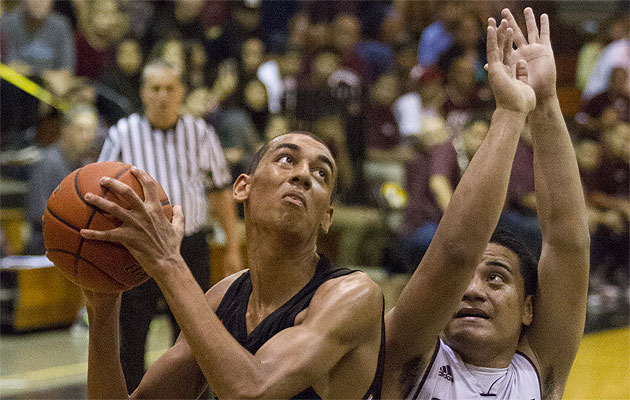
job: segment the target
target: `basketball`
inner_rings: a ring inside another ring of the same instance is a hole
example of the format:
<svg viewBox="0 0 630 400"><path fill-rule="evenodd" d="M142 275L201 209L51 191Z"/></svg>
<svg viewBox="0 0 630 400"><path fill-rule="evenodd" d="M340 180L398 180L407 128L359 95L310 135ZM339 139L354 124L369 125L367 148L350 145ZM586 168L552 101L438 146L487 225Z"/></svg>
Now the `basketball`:
<svg viewBox="0 0 630 400"><path fill-rule="evenodd" d="M97 162L85 166L74 171L64 178L50 196L43 217L43 237L48 259L72 282L86 289L103 293L113 293L125 291L146 282L149 277L125 247L117 243L83 239L80 235L80 229L109 230L121 225L121 221L104 211L87 203L83 196L89 192L99 195L124 207L128 207L125 201L113 195L99 184L100 177L109 177L114 178L128 185L144 200L144 196L141 185L131 173L132 166L121 162ZM158 185L159 196L165 215L172 221L172 208L162 187Z"/></svg>

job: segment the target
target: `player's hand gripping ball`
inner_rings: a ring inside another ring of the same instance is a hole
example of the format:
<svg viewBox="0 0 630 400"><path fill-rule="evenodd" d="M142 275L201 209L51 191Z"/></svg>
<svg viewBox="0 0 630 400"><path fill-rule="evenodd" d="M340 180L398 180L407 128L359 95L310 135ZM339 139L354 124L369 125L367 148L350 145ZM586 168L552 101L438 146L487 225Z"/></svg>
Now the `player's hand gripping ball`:
<svg viewBox="0 0 630 400"><path fill-rule="evenodd" d="M115 196L99 184L100 177L109 177L114 178L128 185L144 200L144 196L141 185L130 172L132 166L121 162L97 162L85 166L74 171L64 178L50 196L43 218L43 236L48 258L72 282L86 289L102 293L113 293L125 291L146 282L149 277L125 247L116 243L83 239L80 235L80 229L108 230L121 226L121 221L97 207L88 204L83 197L89 192L99 195L124 207L130 208L126 201ZM171 221L173 216L172 207L162 187L158 184L158 192L164 213Z"/></svg>

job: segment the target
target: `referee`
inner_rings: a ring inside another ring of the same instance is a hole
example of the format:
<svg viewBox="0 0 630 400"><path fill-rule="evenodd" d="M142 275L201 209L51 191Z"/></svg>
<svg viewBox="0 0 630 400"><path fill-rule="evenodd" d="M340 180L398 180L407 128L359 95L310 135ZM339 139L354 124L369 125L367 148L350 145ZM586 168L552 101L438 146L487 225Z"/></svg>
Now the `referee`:
<svg viewBox="0 0 630 400"><path fill-rule="evenodd" d="M98 161L121 161L135 166L147 172L161 184L173 205L181 205L185 216L185 236L181 244L181 254L204 292L209 289L210 277L209 247L206 239L209 203L226 233L227 247L225 272L229 274L242 269L242 262L240 257L236 210L231 191L232 179L218 139L212 128L203 120L187 115L179 115L185 91L180 72L165 61L157 60L148 63L143 70L141 92L141 98L144 105L144 115L135 113L118 121L109 131ZM122 366L130 393L137 387L144 373L144 359L146 338L161 292L155 281L151 280L146 283L123 294L120 315L121 343L120 349ZM178 336L180 329L171 313L174 340Z"/></svg>

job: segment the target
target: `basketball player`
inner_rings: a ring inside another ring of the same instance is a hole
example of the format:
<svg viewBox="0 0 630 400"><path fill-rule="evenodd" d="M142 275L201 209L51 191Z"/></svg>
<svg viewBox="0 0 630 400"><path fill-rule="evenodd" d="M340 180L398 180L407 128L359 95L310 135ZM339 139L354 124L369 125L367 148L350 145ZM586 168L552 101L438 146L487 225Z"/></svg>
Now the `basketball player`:
<svg viewBox="0 0 630 400"><path fill-rule="evenodd" d="M83 238L120 242L127 247L149 275L157 282L182 329L176 344L152 365L133 394L132 398L196 398L208 385L219 398L310 398L345 399L379 397L384 357L383 297L378 286L363 273L333 267L327 259L316 252L318 230L327 231L332 222L331 199L338 171L330 150L318 139L306 133L291 133L274 138L262 148L248 174L239 175L233 186L234 198L244 204L249 270L231 275L203 294L180 255L179 246L183 232L183 218L180 207L175 206L172 224L164 217L156 192L156 182L140 169L132 171L142 185L147 200L143 201L127 185L112 179L104 179L101 184L131 205L130 211L95 195L87 195L85 200L124 221L121 227L105 232L82 230ZM128 398L118 352L118 319L120 296L86 292L89 324L88 398Z"/></svg>
<svg viewBox="0 0 630 400"><path fill-rule="evenodd" d="M542 14L539 32L532 9L526 7L527 40L508 10L501 12L504 19L497 30L494 20L489 20L487 45L489 80L497 102L491 128L456 190L429 249L392 311L387 316L387 356L383 398L436 399L560 399L584 329L589 265L589 237L584 199L570 138L562 116L555 87L556 69L550 42L548 16ZM541 256L537 267L526 251L511 236L498 232L491 237L504 203L512 161L520 131L529 111L535 156L536 199L543 239ZM536 104L518 104L517 97L528 96L528 87L507 76L511 68L535 91ZM512 36L517 49L512 49Z"/></svg>

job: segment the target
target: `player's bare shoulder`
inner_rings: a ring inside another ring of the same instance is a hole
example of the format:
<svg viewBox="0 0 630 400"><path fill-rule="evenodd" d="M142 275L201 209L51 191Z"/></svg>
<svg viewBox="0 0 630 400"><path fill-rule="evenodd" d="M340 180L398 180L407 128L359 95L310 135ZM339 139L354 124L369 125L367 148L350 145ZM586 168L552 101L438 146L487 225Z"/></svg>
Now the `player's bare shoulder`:
<svg viewBox="0 0 630 400"><path fill-rule="evenodd" d="M347 334L351 336L358 330L376 333L380 332L383 309L383 297L381 289L365 272L356 271L349 274L328 280L320 286L314 295L306 314L299 317L319 319L324 317L331 328L338 322L338 334Z"/></svg>
<svg viewBox="0 0 630 400"><path fill-rule="evenodd" d="M243 269L224 278L211 287L205 294L206 299L212 308L212 309L216 311L227 291L234 281L240 277L245 272L249 271L249 269Z"/></svg>

